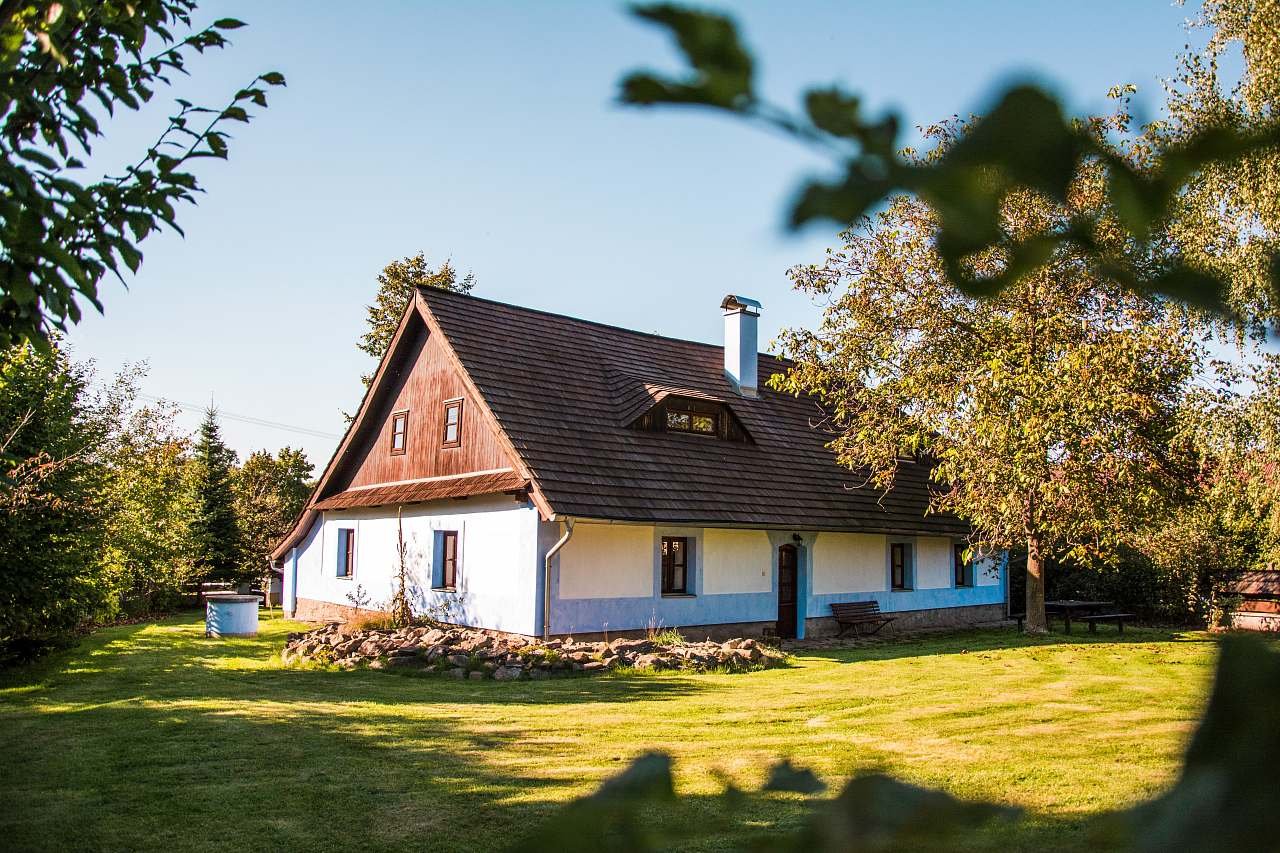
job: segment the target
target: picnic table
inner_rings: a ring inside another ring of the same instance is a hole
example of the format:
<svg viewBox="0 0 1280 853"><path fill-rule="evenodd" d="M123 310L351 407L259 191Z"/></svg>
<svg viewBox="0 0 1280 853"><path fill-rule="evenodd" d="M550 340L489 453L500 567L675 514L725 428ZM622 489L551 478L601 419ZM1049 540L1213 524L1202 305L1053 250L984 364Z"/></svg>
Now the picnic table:
<svg viewBox="0 0 1280 853"><path fill-rule="evenodd" d="M1108 601L1068 600L1053 600L1045 602L1046 615L1059 614L1063 616L1065 633L1070 634L1072 618L1077 615L1086 616L1095 614L1102 611L1114 608L1116 602Z"/></svg>

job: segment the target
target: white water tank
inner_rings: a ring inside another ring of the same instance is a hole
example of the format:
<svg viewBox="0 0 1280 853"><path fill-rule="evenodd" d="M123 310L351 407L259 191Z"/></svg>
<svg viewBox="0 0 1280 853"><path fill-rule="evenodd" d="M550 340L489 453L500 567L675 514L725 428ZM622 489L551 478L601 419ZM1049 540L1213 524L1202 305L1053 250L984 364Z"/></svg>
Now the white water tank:
<svg viewBox="0 0 1280 853"><path fill-rule="evenodd" d="M260 596L255 595L231 593L212 593L205 596L206 602L206 637L254 637L258 632L258 621Z"/></svg>

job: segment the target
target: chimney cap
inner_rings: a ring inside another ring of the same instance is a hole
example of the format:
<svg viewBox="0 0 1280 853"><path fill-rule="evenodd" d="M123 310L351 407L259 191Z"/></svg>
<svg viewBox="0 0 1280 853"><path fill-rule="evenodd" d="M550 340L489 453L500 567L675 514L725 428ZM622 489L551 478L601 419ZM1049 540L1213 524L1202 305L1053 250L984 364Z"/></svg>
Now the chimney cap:
<svg viewBox="0 0 1280 853"><path fill-rule="evenodd" d="M721 304L721 308L727 311L744 311L751 314L758 315L762 309L762 304L753 299L739 295L729 294L723 300Z"/></svg>

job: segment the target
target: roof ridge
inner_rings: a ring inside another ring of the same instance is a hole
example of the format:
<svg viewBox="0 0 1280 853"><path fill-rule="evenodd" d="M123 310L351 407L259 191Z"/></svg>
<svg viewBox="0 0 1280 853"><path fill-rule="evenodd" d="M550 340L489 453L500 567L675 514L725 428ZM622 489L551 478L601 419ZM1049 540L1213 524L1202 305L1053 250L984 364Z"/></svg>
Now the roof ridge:
<svg viewBox="0 0 1280 853"><path fill-rule="evenodd" d="M687 339L634 329L548 310L531 307L461 292L419 285L416 290L427 299L444 295L448 297L485 303L515 310L521 312L546 316L647 338L695 345L709 349L723 351L723 346L696 340ZM757 351L757 355L780 361L787 361L782 356L767 352Z"/></svg>

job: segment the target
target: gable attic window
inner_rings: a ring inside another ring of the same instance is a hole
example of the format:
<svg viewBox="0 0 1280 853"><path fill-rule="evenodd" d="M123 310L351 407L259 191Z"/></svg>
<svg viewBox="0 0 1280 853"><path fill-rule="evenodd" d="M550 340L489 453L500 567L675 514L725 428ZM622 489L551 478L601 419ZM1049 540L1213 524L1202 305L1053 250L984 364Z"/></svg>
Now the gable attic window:
<svg viewBox="0 0 1280 853"><path fill-rule="evenodd" d="M404 455L407 447L407 432L408 410L392 414L391 440L390 455Z"/></svg>
<svg viewBox="0 0 1280 853"><path fill-rule="evenodd" d="M442 441L442 447L461 447L461 434L463 403L463 399L457 399L444 402Z"/></svg>

